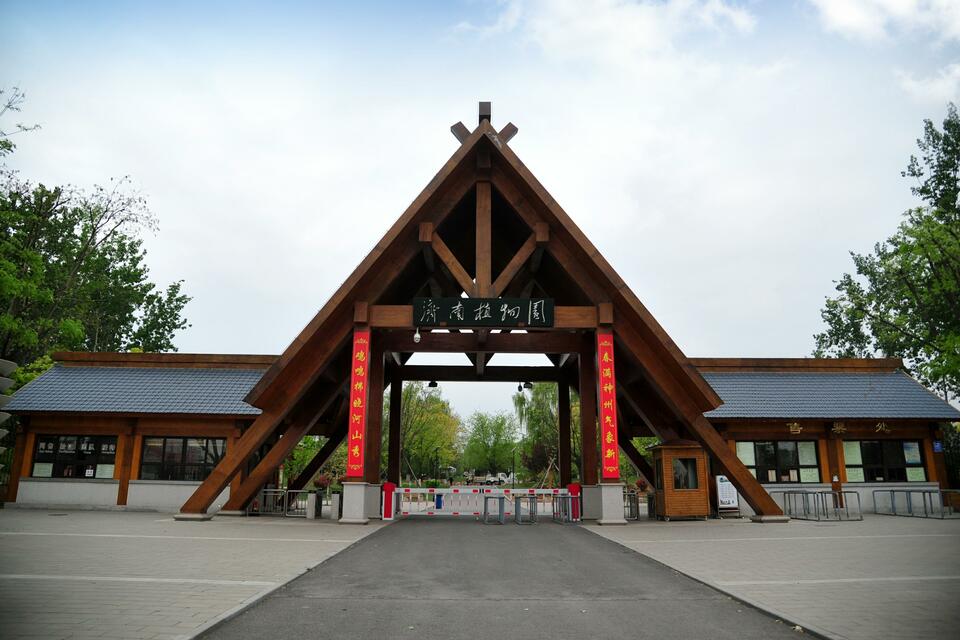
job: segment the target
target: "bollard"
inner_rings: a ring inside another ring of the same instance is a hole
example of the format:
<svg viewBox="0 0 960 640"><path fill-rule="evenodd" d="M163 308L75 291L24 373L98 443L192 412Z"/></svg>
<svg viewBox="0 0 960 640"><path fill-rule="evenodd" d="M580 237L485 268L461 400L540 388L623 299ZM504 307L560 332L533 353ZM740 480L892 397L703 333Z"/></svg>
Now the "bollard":
<svg viewBox="0 0 960 640"><path fill-rule="evenodd" d="M383 498L382 502L383 508L382 518L384 521L393 520L396 510L395 506L396 494L396 484L389 481L382 483Z"/></svg>
<svg viewBox="0 0 960 640"><path fill-rule="evenodd" d="M306 519L316 519L317 517L316 511L317 511L317 493L313 491L307 494L307 499L305 515Z"/></svg>
<svg viewBox="0 0 960 640"><path fill-rule="evenodd" d="M567 488L571 498L571 520L575 522L580 520L580 507L581 485L578 483L570 483Z"/></svg>

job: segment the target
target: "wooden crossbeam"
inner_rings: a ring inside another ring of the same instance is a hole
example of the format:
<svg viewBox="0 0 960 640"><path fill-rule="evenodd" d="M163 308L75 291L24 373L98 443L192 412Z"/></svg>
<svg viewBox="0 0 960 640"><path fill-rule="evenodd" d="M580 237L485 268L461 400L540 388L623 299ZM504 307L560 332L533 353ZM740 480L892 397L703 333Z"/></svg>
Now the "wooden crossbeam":
<svg viewBox="0 0 960 640"><path fill-rule="evenodd" d="M440 237L434 230L431 241L431 245L435 254L436 254L447 268L458 284L468 296L476 297L475 283L453 253Z"/></svg>
<svg viewBox="0 0 960 640"><path fill-rule="evenodd" d="M498 382L557 382L563 377L560 371L554 367L544 366L491 366L485 368L483 374L477 374L475 368L470 366L430 365L407 365L400 369L400 377L406 381L470 382L475 381Z"/></svg>
<svg viewBox="0 0 960 640"><path fill-rule="evenodd" d="M439 332L421 333L421 339L419 343L414 342L413 335L407 332L390 332L383 336L381 340L385 351L449 353L475 353L479 351L513 353L561 353L578 352L582 346L578 334L563 332L545 332L518 334L494 333L489 334L485 344L479 345L476 334L464 333L445 333Z"/></svg>
<svg viewBox="0 0 960 640"><path fill-rule="evenodd" d="M518 127L511 122L509 122L499 131L498 138L502 143L507 144L518 132Z"/></svg>
<svg viewBox="0 0 960 640"><path fill-rule="evenodd" d="M537 245L536 234L531 234L527 240L521 247L502 271L493 284L490 292L490 296L481 296L484 297L499 297L518 273L536 249Z"/></svg>

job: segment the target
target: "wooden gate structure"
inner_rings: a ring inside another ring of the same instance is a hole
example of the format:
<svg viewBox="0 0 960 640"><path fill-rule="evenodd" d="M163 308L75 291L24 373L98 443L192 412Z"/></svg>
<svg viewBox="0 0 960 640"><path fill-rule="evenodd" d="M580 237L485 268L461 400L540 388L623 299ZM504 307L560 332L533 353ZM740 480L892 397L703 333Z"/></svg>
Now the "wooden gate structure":
<svg viewBox="0 0 960 640"><path fill-rule="evenodd" d="M781 510L703 415L723 402L616 272L508 146L518 130L511 122L498 131L490 123L490 103L480 103L479 124L472 132L460 122L450 128L461 146L250 392L245 400L262 411L182 507L178 519L204 518L218 494L233 481L225 511L243 510L303 437L331 415L333 440L317 457L322 459L345 438L348 444L347 482L375 484L381 481L379 468L384 391L391 388L387 479L397 483L400 476L400 394L403 380L469 381L554 381L559 384L560 472L564 485L571 480L569 389L577 390L581 398L582 482L587 487L618 486L621 448L652 484L652 471L630 442L631 437L656 435L664 440L691 439L703 445L717 473L724 473L758 514L779 517ZM407 366L414 352L455 352L467 354L469 366ZM553 365L539 367L491 366L491 359L499 353L545 353ZM251 472L234 480L265 442L275 442Z"/></svg>

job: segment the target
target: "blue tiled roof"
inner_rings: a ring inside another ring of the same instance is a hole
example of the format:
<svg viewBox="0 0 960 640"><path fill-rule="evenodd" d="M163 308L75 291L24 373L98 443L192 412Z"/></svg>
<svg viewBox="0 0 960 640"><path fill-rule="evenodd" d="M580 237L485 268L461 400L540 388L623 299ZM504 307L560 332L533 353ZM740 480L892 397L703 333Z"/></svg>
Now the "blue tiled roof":
<svg viewBox="0 0 960 640"><path fill-rule="evenodd" d="M263 374L263 370L198 368L165 368L79 367L57 365L15 393L5 410L11 412L84 412L243 415L259 415L261 411L242 400Z"/></svg>
<svg viewBox="0 0 960 640"><path fill-rule="evenodd" d="M929 391L902 371L864 373L838 372L706 372L702 375L724 401L724 405L704 415L712 419L741 418L798 418L850 419L854 418L960 420L960 412Z"/></svg>

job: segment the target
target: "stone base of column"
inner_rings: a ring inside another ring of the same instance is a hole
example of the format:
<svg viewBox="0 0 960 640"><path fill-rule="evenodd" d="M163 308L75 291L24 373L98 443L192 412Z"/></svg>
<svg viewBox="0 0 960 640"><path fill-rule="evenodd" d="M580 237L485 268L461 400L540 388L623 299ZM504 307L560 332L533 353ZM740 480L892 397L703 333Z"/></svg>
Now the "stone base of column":
<svg viewBox="0 0 960 640"><path fill-rule="evenodd" d="M182 521L202 521L211 520L214 514L210 513L194 513L178 512L173 516L175 520Z"/></svg>
<svg viewBox="0 0 960 640"><path fill-rule="evenodd" d="M342 516L338 522L342 524L366 524L370 521L367 516L366 499L368 483L360 481L349 481L343 483L342 506Z"/></svg>
<svg viewBox="0 0 960 640"><path fill-rule="evenodd" d="M627 522L624 517L624 511L623 490L625 485L622 483L607 483L599 485L601 502L601 516L597 522L600 525L625 525Z"/></svg>
<svg viewBox="0 0 960 640"><path fill-rule="evenodd" d="M582 511L581 516L581 520L599 520L603 515L601 485L582 485L581 490Z"/></svg>
<svg viewBox="0 0 960 640"><path fill-rule="evenodd" d="M790 517L781 515L780 516L774 515L754 515L750 518L752 522L761 523L786 523L790 521Z"/></svg>
<svg viewBox="0 0 960 640"><path fill-rule="evenodd" d="M382 519L381 503L382 485L378 483L374 484L367 484L365 496L365 510L367 519Z"/></svg>
<svg viewBox="0 0 960 640"><path fill-rule="evenodd" d="M220 516L237 517L241 517L249 515L246 510L220 510L215 515Z"/></svg>

